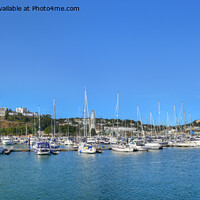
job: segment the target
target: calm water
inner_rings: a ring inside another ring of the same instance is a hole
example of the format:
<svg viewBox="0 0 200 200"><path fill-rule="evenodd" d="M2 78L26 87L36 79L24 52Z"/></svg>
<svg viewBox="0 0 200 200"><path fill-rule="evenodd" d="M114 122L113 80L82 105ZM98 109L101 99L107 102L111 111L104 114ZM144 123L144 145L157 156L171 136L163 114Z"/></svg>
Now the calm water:
<svg viewBox="0 0 200 200"><path fill-rule="evenodd" d="M49 199L47 200L82 199L175 199L200 199L200 149L190 149L168 148L159 151L145 152L120 153L109 151L105 151L101 154L89 155L79 154L76 152L62 152L58 155L44 156L38 156L31 152L13 152L9 155L0 155L0 199L22 200Z"/></svg>

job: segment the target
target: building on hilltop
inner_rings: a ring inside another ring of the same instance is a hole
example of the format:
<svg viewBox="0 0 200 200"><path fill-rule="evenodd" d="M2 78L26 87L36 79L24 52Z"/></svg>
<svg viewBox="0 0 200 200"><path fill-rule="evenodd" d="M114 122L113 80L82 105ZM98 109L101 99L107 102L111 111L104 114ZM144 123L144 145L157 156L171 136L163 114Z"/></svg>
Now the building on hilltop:
<svg viewBox="0 0 200 200"><path fill-rule="evenodd" d="M9 112L8 115L13 116L17 116L19 114L17 112L13 111L14 112Z"/></svg>
<svg viewBox="0 0 200 200"><path fill-rule="evenodd" d="M0 116L3 117L5 116L8 110L7 108L0 108Z"/></svg>
<svg viewBox="0 0 200 200"><path fill-rule="evenodd" d="M33 117L35 115L31 112L25 112L27 113L23 113L22 115L28 117Z"/></svg>
<svg viewBox="0 0 200 200"><path fill-rule="evenodd" d="M29 110L27 108L19 107L17 109L16 107L16 112L19 113L23 114L24 113L29 113Z"/></svg>

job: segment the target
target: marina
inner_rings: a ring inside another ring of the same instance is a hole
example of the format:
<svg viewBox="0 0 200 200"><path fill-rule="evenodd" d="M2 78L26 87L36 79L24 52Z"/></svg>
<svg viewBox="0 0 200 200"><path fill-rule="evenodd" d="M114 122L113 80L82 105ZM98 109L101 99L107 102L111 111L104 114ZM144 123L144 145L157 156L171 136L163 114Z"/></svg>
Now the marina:
<svg viewBox="0 0 200 200"><path fill-rule="evenodd" d="M198 92L200 87L199 79L200 71L200 14L199 10L200 1L176 0L169 1L151 0L138 1L128 0L100 0L46 1L42 0L38 2L21 0L20 5L21 10L17 9L17 2L5 0L0 7L1 30L0 34L1 38L0 54L1 58L0 99L0 200L200 200L200 96ZM31 12L34 6L40 3L38 12Z"/></svg>

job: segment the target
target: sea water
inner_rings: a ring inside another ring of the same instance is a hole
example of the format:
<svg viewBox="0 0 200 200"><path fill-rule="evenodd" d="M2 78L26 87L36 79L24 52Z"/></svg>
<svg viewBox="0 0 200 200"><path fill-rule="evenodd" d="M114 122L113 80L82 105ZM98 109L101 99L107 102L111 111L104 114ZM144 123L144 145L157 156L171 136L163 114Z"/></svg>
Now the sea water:
<svg viewBox="0 0 200 200"><path fill-rule="evenodd" d="M51 200L84 199L88 200L93 199L200 199L200 149L196 148L164 148L166 149L147 152L139 152L123 153L106 150L101 154L87 155L89 154L81 154L77 152L62 152L58 155L42 156L38 156L31 152L13 152L9 155L0 155L0 199L5 200Z"/></svg>

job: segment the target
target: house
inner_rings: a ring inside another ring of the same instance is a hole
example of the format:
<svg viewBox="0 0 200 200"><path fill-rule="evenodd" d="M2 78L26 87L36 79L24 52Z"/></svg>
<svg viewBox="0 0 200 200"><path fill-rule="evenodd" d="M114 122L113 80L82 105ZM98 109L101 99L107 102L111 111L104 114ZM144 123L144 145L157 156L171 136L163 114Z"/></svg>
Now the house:
<svg viewBox="0 0 200 200"><path fill-rule="evenodd" d="M7 108L0 108L0 116L3 117L5 116L8 110Z"/></svg>

